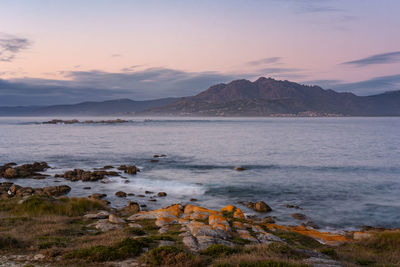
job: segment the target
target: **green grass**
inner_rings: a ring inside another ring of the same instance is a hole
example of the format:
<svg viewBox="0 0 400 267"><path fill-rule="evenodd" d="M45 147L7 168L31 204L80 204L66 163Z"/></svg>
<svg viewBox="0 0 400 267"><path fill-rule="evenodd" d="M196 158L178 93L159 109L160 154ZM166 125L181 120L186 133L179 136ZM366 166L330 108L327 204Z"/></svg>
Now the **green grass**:
<svg viewBox="0 0 400 267"><path fill-rule="evenodd" d="M126 258L139 256L142 252L143 248L148 246L148 244L142 240L136 239L127 238L111 247L103 246L96 246L89 248L82 249L73 251L65 256L66 259L83 259L89 261L96 262L100 262L126 259Z"/></svg>
<svg viewBox="0 0 400 267"><path fill-rule="evenodd" d="M66 198L56 199L47 197L39 196L32 196L24 201L23 203L19 204L15 201L11 200L4 200L0 201L0 210L16 215L24 215L26 214L30 216L52 215L69 216L80 216L85 214L86 212L94 210L104 209L104 206L99 202L90 200L86 198Z"/></svg>
<svg viewBox="0 0 400 267"><path fill-rule="evenodd" d="M147 263L151 266L206 266L201 262L197 261L194 257L190 255L180 248L172 246L160 246L162 247L155 248L150 251L147 256Z"/></svg>
<svg viewBox="0 0 400 267"><path fill-rule="evenodd" d="M127 228L125 231L130 234L133 235L138 236L142 236L146 234L147 233L143 230L139 228Z"/></svg>

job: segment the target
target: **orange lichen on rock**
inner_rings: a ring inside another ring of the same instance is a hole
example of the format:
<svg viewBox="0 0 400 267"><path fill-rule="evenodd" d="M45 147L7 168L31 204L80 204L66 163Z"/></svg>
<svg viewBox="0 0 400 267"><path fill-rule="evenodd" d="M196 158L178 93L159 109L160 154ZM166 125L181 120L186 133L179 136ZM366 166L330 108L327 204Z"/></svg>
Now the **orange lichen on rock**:
<svg viewBox="0 0 400 267"><path fill-rule="evenodd" d="M201 219L199 220L207 219L211 215L221 215L221 213L217 211L208 209L201 207L192 205L188 204L190 205L186 205L184 211L184 218L189 219Z"/></svg>
<svg viewBox="0 0 400 267"><path fill-rule="evenodd" d="M219 230L230 231L230 227L228 222L225 217L224 217L221 215L210 215L209 218L209 225L214 229Z"/></svg>
<svg viewBox="0 0 400 267"><path fill-rule="evenodd" d="M244 219L245 217L242 211L238 208L232 205L228 205L228 206L221 208L221 212L224 212L233 213L233 218L240 219Z"/></svg>
<svg viewBox="0 0 400 267"><path fill-rule="evenodd" d="M157 219L160 217L174 218L176 219L180 217L182 215L183 211L183 206L179 204L175 204L170 206L166 208L163 208L151 211L140 211L139 213L135 214L128 218L128 220L132 220L151 219Z"/></svg>
<svg viewBox="0 0 400 267"><path fill-rule="evenodd" d="M350 241L350 239L342 235L336 233L322 232L316 230L311 228L308 228L304 226L285 226L273 224L264 224L268 229L275 230L283 230L285 231L294 232L308 236L322 243L332 245L337 245Z"/></svg>

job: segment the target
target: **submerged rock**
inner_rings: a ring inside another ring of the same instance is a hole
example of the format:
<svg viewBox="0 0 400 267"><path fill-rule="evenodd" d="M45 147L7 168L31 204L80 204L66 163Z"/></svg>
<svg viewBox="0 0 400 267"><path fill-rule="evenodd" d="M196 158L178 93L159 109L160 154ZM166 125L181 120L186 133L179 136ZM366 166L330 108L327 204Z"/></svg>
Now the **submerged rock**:
<svg viewBox="0 0 400 267"><path fill-rule="evenodd" d="M157 196L160 197L166 197L167 195L167 193L165 192L158 192Z"/></svg>

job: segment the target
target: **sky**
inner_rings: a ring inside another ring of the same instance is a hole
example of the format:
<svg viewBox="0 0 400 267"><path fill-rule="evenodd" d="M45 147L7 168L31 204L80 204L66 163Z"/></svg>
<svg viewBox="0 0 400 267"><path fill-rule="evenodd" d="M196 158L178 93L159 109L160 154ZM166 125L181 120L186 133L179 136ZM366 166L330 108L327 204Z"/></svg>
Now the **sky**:
<svg viewBox="0 0 400 267"><path fill-rule="evenodd" d="M364 95L379 94L387 91L400 90L400 1L394 0L167 0L1 0L0 5L0 106L61 104L124 98L139 100L195 95L218 83L226 83L236 79L254 80L262 76L320 86L324 88Z"/></svg>

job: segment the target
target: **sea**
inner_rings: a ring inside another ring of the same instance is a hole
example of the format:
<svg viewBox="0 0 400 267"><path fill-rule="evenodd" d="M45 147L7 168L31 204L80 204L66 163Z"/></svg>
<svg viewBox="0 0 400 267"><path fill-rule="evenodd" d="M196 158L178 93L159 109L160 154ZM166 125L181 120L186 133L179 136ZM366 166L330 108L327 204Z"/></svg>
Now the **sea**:
<svg viewBox="0 0 400 267"><path fill-rule="evenodd" d="M24 186L40 187L64 184L72 186L69 196L87 196L93 193L105 193L112 206L118 208L125 206L130 201L135 201L152 209L163 207L176 203L200 205L212 209L218 209L229 204L239 207L246 215L273 216L278 224L297 225L303 223L291 217L292 213L302 213L322 229L333 231L353 230L365 226L393 228L400 227L400 117L285 118L217 118L125 117L128 123L112 124L41 124L55 118L39 117L0 117L0 165L10 162L21 164L44 160L52 167L44 173L51 175L45 179L13 179L14 183ZM124 177L109 177L106 182L73 182L53 176L75 168L90 170L108 165L116 167L123 165L137 165L141 171L136 175L123 174ZM265 201L273 211L265 214L257 213L243 205L241 201ZM158 192L166 192L167 196L154 202L148 200ZM136 194L125 199L114 196L117 191ZM111 119L116 118L78 117L80 121ZM154 161L154 154L167 155ZM296 205L302 209L287 208L287 205ZM245 171L234 170L241 165ZM155 194L144 194L148 190ZM7 180L0 178L0 183ZM89 186L90 190L82 189Z"/></svg>

